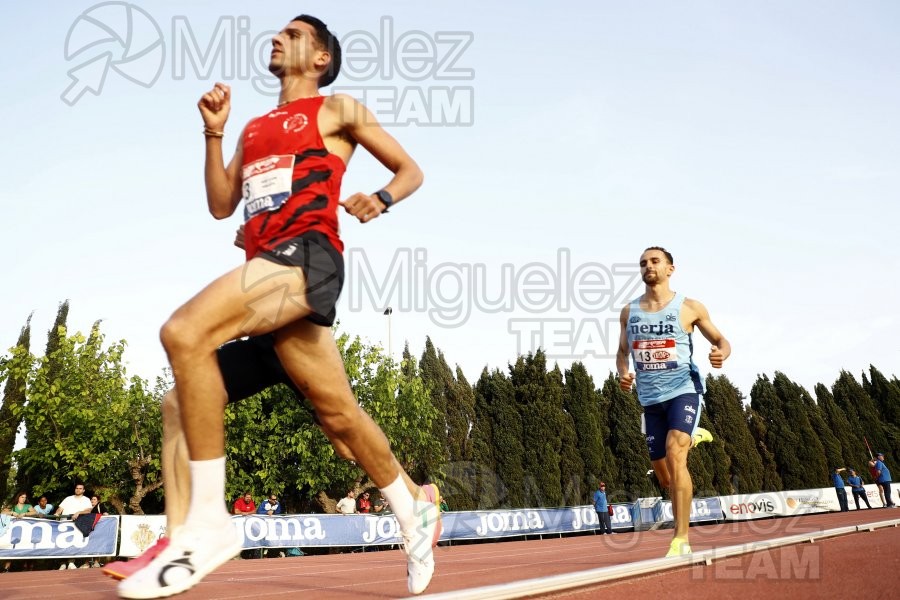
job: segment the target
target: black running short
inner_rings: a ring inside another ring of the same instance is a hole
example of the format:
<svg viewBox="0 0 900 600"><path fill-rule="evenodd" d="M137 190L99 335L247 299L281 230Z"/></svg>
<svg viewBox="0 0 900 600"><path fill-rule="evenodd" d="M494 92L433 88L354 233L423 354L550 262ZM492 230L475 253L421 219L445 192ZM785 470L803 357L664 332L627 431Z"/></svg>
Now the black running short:
<svg viewBox="0 0 900 600"><path fill-rule="evenodd" d="M306 279L306 300L313 312L305 318L318 325L332 327L336 317L336 305L341 292L344 278L344 263L342 254L332 246L325 235L312 230L282 243L273 250L259 254L263 258L283 265L301 268Z"/></svg>
<svg viewBox="0 0 900 600"><path fill-rule="evenodd" d="M293 391L297 398L303 400L312 413L314 420L318 423L314 410L306 398L297 388L284 369L275 351L275 342L274 335L268 334L235 340L227 343L218 349L217 354L219 365L224 381L229 403L243 400L277 384L283 384Z"/></svg>

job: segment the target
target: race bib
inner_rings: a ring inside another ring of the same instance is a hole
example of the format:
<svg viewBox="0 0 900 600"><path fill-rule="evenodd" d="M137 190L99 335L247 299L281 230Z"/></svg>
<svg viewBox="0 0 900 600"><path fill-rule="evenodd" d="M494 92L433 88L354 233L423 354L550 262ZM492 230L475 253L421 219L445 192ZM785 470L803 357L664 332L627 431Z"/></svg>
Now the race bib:
<svg viewBox="0 0 900 600"><path fill-rule="evenodd" d="M242 173L243 185L244 217L246 221L263 212L279 210L291 195L291 191L294 161L294 155L273 155L248 164L243 167Z"/></svg>
<svg viewBox="0 0 900 600"><path fill-rule="evenodd" d="M636 371L656 371L674 369L678 366L677 360L676 343L674 339L655 339L653 340L637 340L633 342L633 358Z"/></svg>

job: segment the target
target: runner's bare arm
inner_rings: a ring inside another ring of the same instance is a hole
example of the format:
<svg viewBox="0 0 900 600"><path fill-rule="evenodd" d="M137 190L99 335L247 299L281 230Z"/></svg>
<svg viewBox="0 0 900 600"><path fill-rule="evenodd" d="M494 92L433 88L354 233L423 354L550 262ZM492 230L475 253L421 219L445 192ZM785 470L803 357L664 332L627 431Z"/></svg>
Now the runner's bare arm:
<svg viewBox="0 0 900 600"><path fill-rule="evenodd" d="M395 175L388 184L380 188L389 192L395 203L405 199L421 186L424 176L418 165L393 136L388 133L379 123L371 111L350 96L342 94L334 95L332 102L337 105L343 130ZM381 213L384 207L373 195L360 193L352 196L343 203L348 212L356 216L361 216L375 208L377 212L374 216Z"/></svg>
<svg viewBox="0 0 900 600"><path fill-rule="evenodd" d="M620 315L620 337L618 349L616 357L616 364L620 388L624 391L630 391L634 380L634 374L629 372L629 351L627 337L627 325L629 314L629 306L624 306Z"/></svg>
<svg viewBox="0 0 900 600"><path fill-rule="evenodd" d="M723 363L731 354L731 346L729 342L712 322L708 311L704 305L698 301L686 298L685 303L692 313L692 325L698 328L703 336L713 345L709 357L711 365L715 368L721 368Z"/></svg>
<svg viewBox="0 0 900 600"><path fill-rule="evenodd" d="M217 82L213 89L202 96L197 105L204 122L206 145L205 178L208 207L213 217L217 219L227 218L233 213L241 198L242 134L239 138L235 154L228 166L224 165L222 143L223 137L217 133L224 134L224 130L230 110L230 87Z"/></svg>

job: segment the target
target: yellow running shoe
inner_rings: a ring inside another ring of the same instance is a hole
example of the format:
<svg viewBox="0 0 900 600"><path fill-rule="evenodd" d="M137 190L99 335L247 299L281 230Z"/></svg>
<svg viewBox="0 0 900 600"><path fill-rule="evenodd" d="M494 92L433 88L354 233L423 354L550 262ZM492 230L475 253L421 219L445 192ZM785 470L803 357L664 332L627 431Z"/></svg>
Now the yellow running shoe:
<svg viewBox="0 0 900 600"><path fill-rule="evenodd" d="M675 537L672 541L669 549L665 557L671 557L684 556L692 553L692 549L687 539Z"/></svg>
<svg viewBox="0 0 900 600"><path fill-rule="evenodd" d="M702 427L698 427L695 432L692 438L692 448L703 442L710 442L714 440L713 436L710 431Z"/></svg>

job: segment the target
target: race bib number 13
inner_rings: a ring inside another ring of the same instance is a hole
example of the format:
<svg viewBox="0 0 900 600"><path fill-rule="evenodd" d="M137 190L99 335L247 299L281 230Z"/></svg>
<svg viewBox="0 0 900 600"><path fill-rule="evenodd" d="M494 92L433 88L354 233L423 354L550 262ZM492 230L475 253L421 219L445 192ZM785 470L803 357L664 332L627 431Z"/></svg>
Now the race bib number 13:
<svg viewBox="0 0 900 600"><path fill-rule="evenodd" d="M243 185L244 217L246 221L263 212L278 210L291 195L291 191L294 160L294 155L274 155L255 161L244 166L242 172Z"/></svg>
<svg viewBox="0 0 900 600"><path fill-rule="evenodd" d="M656 339L654 340L634 340L632 350L636 370L641 371L657 371L677 368L677 356L675 339Z"/></svg>

